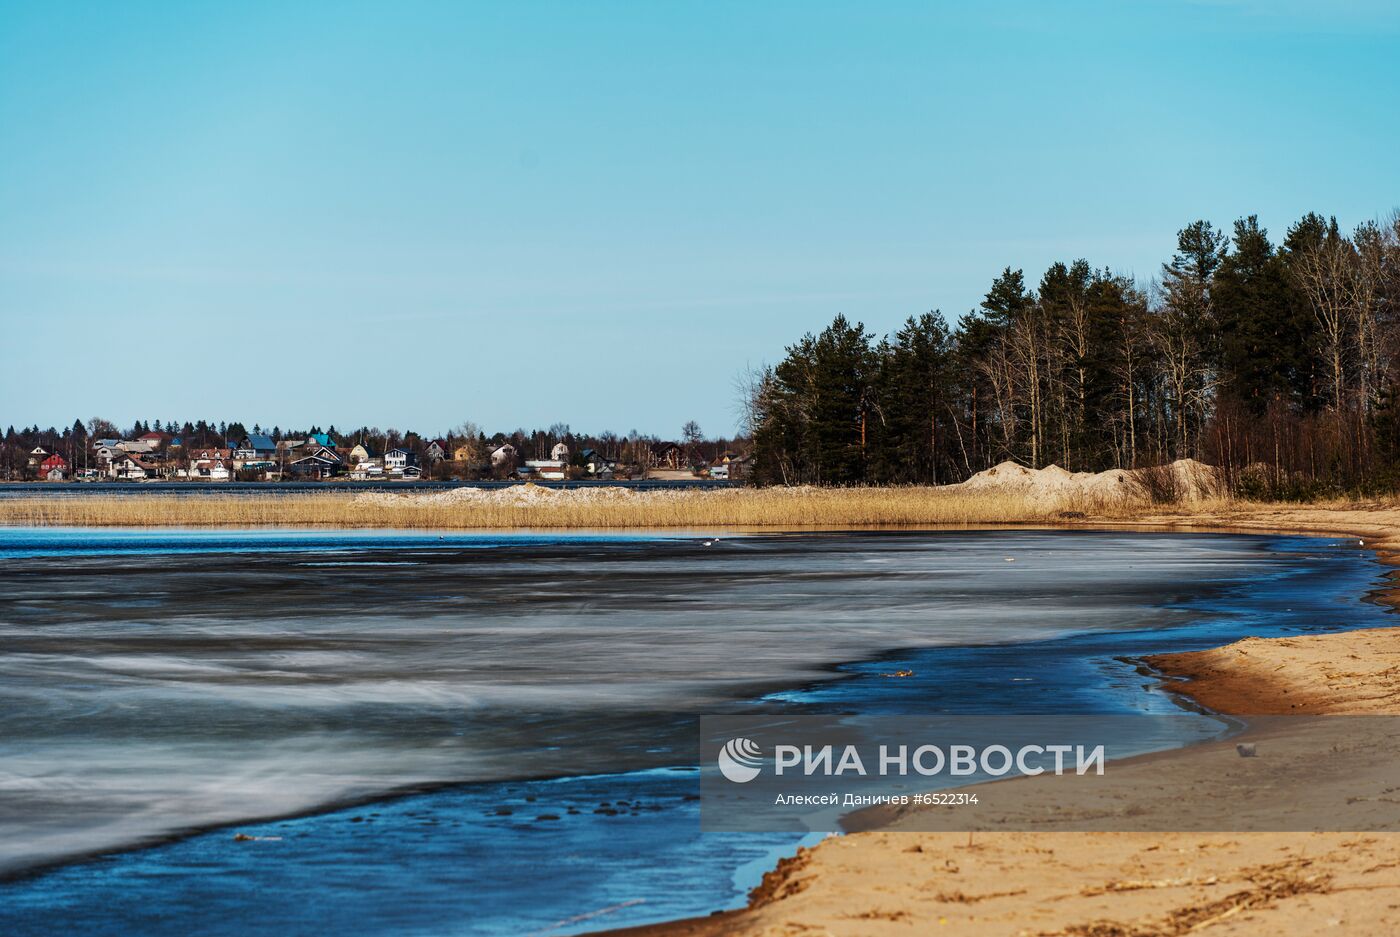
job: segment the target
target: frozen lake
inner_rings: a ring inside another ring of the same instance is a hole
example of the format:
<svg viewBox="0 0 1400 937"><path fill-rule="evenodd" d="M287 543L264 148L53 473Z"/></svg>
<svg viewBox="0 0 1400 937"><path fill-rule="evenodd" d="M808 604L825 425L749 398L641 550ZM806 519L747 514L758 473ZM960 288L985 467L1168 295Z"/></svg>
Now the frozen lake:
<svg viewBox="0 0 1400 937"><path fill-rule="evenodd" d="M312 933L339 914L359 932L560 933L695 913L731 903L791 839L695 833L694 716L773 706L881 712L1112 711L1171 706L1117 657L1261 634L1385 625L1385 612L1360 600L1381 574L1370 555L1338 541L1257 536L1013 531L694 536L498 535L374 532L32 530L0 528L0 872L0 932L179 933L233 933L254 920L239 913L249 888L286 933ZM229 823L266 841L235 844L228 829L195 835ZM881 680L892 661L909 663L916 679ZM71 864L85 856L155 843L156 848ZM539 880L541 862L559 864L558 879ZM210 924L199 908L223 908Z"/></svg>

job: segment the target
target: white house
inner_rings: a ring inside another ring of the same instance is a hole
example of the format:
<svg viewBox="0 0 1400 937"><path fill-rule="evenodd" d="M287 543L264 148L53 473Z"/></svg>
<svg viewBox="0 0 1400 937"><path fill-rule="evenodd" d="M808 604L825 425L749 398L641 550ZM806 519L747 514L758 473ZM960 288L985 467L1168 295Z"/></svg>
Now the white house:
<svg viewBox="0 0 1400 937"><path fill-rule="evenodd" d="M185 477L196 480L218 482L231 480L233 474L234 451L227 448L199 448L191 452Z"/></svg>
<svg viewBox="0 0 1400 937"><path fill-rule="evenodd" d="M107 465L107 473L110 478L122 480L138 480L156 477L157 473L155 467L122 450L117 450Z"/></svg>
<svg viewBox="0 0 1400 937"><path fill-rule="evenodd" d="M555 480L563 480L566 476L566 469L565 462L560 460L529 460L525 462L525 467L542 479Z"/></svg>
<svg viewBox="0 0 1400 937"><path fill-rule="evenodd" d="M557 461L563 463L567 463L570 456L570 452L568 446L562 441L555 444L551 451L550 460Z"/></svg>
<svg viewBox="0 0 1400 937"><path fill-rule="evenodd" d="M508 443L495 449L491 454L490 458L492 466L501 466L509 464L513 465L517 460L517 449L512 445Z"/></svg>
<svg viewBox="0 0 1400 937"><path fill-rule="evenodd" d="M384 462L386 471L396 474L402 474L407 467L416 463L416 458L412 452L404 448L395 448L386 452Z"/></svg>

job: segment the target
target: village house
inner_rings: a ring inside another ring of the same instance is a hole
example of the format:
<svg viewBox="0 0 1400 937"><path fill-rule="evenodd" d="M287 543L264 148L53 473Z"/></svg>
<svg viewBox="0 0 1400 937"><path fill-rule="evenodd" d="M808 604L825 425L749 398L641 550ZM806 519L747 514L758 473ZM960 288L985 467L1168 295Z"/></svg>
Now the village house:
<svg viewBox="0 0 1400 937"><path fill-rule="evenodd" d="M428 444L425 448L424 454L426 459L430 462L436 462L444 460L447 456L448 448L447 443L443 440L439 439L435 439Z"/></svg>
<svg viewBox="0 0 1400 937"><path fill-rule="evenodd" d="M38 467L50 454L41 447L37 446L29 452L28 463L29 467Z"/></svg>
<svg viewBox="0 0 1400 937"><path fill-rule="evenodd" d="M117 453L125 451L118 448L119 444L117 440L99 440L94 450L95 459L99 467L106 467Z"/></svg>
<svg viewBox="0 0 1400 937"><path fill-rule="evenodd" d="M107 465L107 474L109 478L120 480L140 480L158 477L158 468L152 463L147 462L124 450L116 450Z"/></svg>
<svg viewBox="0 0 1400 937"><path fill-rule="evenodd" d="M317 447L323 447L331 449L336 449L335 443L327 433L312 433L305 439L305 445L308 449L313 450Z"/></svg>
<svg viewBox="0 0 1400 937"><path fill-rule="evenodd" d="M318 479L330 478L341 473L344 467L343 459L331 448L326 446L319 446L315 450L290 463L287 471L296 477Z"/></svg>
<svg viewBox="0 0 1400 937"><path fill-rule="evenodd" d="M277 444L271 437L265 434L250 434L239 440L232 452L232 468L236 471L242 470L265 473L275 470L277 463Z"/></svg>
<svg viewBox="0 0 1400 937"><path fill-rule="evenodd" d="M382 478L385 473L382 460L370 457L353 463L349 473L352 480L362 481Z"/></svg>
<svg viewBox="0 0 1400 937"><path fill-rule="evenodd" d="M386 451L384 462L385 470L392 474L402 474L408 467L416 464L417 460L415 454L406 448L399 447Z"/></svg>
<svg viewBox="0 0 1400 937"><path fill-rule="evenodd" d="M709 477L716 480L743 480L748 477L750 468L750 460L748 456L741 455L727 450L709 466Z"/></svg>
<svg viewBox="0 0 1400 937"><path fill-rule="evenodd" d="M54 454L47 457L39 466L41 477L48 481L62 481L66 479L69 473L69 466L66 460L60 455Z"/></svg>
<svg viewBox="0 0 1400 937"><path fill-rule="evenodd" d="M453 453L453 461L464 463L469 463L475 460L476 456L476 446L469 442L458 446Z"/></svg>
<svg viewBox="0 0 1400 937"><path fill-rule="evenodd" d="M128 440L115 441L115 447L137 456L145 456L157 451L164 445L167 437L162 433L153 432L141 435L138 439Z"/></svg>
<svg viewBox="0 0 1400 937"><path fill-rule="evenodd" d="M549 460L527 460L523 468L542 479L549 480L564 480L566 476L566 462L555 459Z"/></svg>
<svg viewBox="0 0 1400 937"><path fill-rule="evenodd" d="M250 434L239 440L233 455L235 460L242 462L256 462L265 461L270 463L275 460L277 453L277 444L271 437L265 434Z"/></svg>
<svg viewBox="0 0 1400 937"><path fill-rule="evenodd" d="M373 458L373 454L371 450L362 443L358 443L350 449L347 458L348 463L353 466L367 461Z"/></svg>
<svg viewBox="0 0 1400 937"><path fill-rule="evenodd" d="M682 469L685 462L685 454L681 447L673 443L655 443L650 448L651 463L650 467L674 470Z"/></svg>
<svg viewBox="0 0 1400 937"><path fill-rule="evenodd" d="M409 465L404 468L400 476L400 480L409 481L416 481L421 479L422 475L422 471L420 467L416 465Z"/></svg>
<svg viewBox="0 0 1400 937"><path fill-rule="evenodd" d="M567 445L562 441L555 444L551 450L550 459L562 463L568 463L570 456L570 451Z"/></svg>
<svg viewBox="0 0 1400 937"><path fill-rule="evenodd" d="M208 447L195 449L190 452L187 469L183 472L183 476L192 480L218 482L231 480L233 473L234 450L227 448L213 448Z"/></svg>
<svg viewBox="0 0 1400 937"><path fill-rule="evenodd" d="M493 468L502 468L513 469L518 463L518 454L516 449L512 444L506 443L496 448L491 452L490 461Z"/></svg>
<svg viewBox="0 0 1400 937"><path fill-rule="evenodd" d="M580 450L579 455L584 464L585 471L592 477L603 479L611 479L614 475L616 468L616 463L590 447Z"/></svg>

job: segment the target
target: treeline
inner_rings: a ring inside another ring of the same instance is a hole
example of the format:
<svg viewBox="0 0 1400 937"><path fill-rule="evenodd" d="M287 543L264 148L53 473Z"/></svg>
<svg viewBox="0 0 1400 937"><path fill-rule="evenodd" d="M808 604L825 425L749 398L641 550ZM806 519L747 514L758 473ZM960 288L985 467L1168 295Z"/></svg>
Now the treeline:
<svg viewBox="0 0 1400 937"><path fill-rule="evenodd" d="M362 443L378 456L401 446L422 458L429 443L440 439L450 456L465 446L470 463L486 461L494 450L505 444L513 445L521 459L549 459L555 443L563 442L574 455L591 448L607 459L626 465L648 465L653 451L672 443L683 453L685 465L708 465L727 451L748 449L747 441L706 435L695 421L687 421L672 440L633 431L626 434L576 432L563 422L542 428L487 433L475 423L467 421L439 435L424 435L412 430L366 426L343 430L333 425L296 428L249 426L239 421L183 421L138 420L124 427L104 418L96 417L63 428L9 427L0 438L0 479L29 480L39 475L30 453L36 448L61 455L76 469L93 464L92 448L99 439L135 440L150 433L162 433L165 439L154 450L160 453L171 451L170 442L177 439L185 451L235 445L247 435L269 435L274 441L303 439L323 434L342 451ZM445 463L427 466L432 477L448 477L454 466Z"/></svg>
<svg viewBox="0 0 1400 937"><path fill-rule="evenodd" d="M1202 220L1179 231L1176 252L1153 282L1139 283L1083 260L1052 265L1034 286L1009 266L995 279L980 306L950 327L938 312L911 318L895 333L879 339L843 316L790 347L781 363L748 376L741 396L754 439L755 473L764 483L952 483L1008 458L1037 468L1053 463L1074 471L1131 468L1191 457L1222 466L1239 489L1261 496L1300 497L1333 492L1394 489L1400 476L1400 213L1345 234L1332 219L1309 213L1275 245L1253 215L1235 222L1231 237Z"/></svg>

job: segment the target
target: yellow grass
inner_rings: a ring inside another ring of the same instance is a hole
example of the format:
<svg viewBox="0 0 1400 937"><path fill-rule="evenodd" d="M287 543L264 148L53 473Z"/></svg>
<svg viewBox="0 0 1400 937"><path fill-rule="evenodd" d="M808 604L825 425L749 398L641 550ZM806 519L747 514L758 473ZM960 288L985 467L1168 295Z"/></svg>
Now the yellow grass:
<svg viewBox="0 0 1400 937"><path fill-rule="evenodd" d="M744 489L703 492L632 492L621 489L552 492L530 486L530 497L513 488L463 497L390 493L329 492L312 494L84 495L0 499L0 524L84 526L303 526L484 529L525 528L780 528L994 524L1057 521L1060 511L1102 507L1066 504L1036 505L1017 495L953 492L923 487L835 489Z"/></svg>

